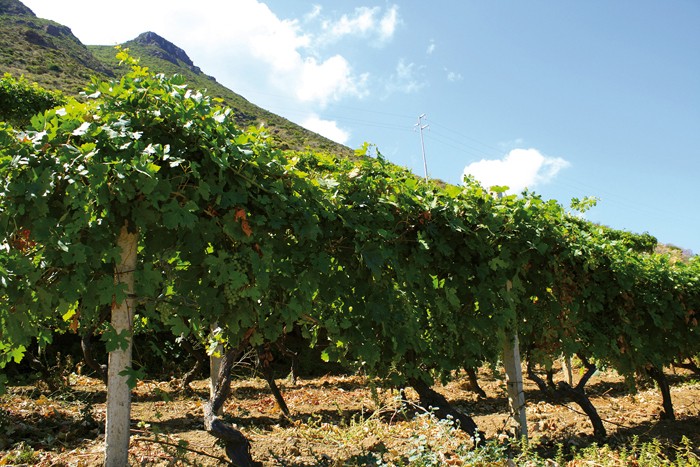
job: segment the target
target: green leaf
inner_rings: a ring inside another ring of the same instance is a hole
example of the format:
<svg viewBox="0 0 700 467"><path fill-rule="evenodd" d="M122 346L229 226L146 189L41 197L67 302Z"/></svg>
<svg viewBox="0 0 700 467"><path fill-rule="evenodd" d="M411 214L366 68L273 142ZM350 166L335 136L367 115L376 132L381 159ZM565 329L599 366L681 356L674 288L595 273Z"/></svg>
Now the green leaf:
<svg viewBox="0 0 700 467"><path fill-rule="evenodd" d="M166 322L170 327L173 335L178 336L187 336L190 334L190 330L186 323L180 316L174 315L169 318Z"/></svg>
<svg viewBox="0 0 700 467"><path fill-rule="evenodd" d="M126 382L130 389L134 389L136 387L138 380L142 380L146 377L145 369L141 368L137 370L132 367L129 367L119 372L119 376L128 377Z"/></svg>
<svg viewBox="0 0 700 467"><path fill-rule="evenodd" d="M383 255L380 247L376 245L369 245L362 249L361 255L363 260L365 264L375 275L379 274L384 261Z"/></svg>
<svg viewBox="0 0 700 467"><path fill-rule="evenodd" d="M508 186L504 186L494 185L489 188L489 191L498 194L507 192L509 188Z"/></svg>
<svg viewBox="0 0 700 467"><path fill-rule="evenodd" d="M19 364L25 355L26 349L24 346L20 345L9 352L9 355L16 364Z"/></svg>
<svg viewBox="0 0 700 467"><path fill-rule="evenodd" d="M110 325L102 335L100 340L104 341L107 352L112 352L117 350L121 350L123 351L127 349L129 345L132 333L125 329L118 333L117 333L115 329Z"/></svg>
<svg viewBox="0 0 700 467"><path fill-rule="evenodd" d="M462 192L462 188L454 185L448 185L444 188L446 192L449 197L454 198L458 197Z"/></svg>

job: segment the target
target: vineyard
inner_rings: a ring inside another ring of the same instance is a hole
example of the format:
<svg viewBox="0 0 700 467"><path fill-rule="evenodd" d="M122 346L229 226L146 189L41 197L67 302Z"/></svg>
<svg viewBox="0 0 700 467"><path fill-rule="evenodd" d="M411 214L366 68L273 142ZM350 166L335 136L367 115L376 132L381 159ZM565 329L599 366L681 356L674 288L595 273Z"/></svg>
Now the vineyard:
<svg viewBox="0 0 700 467"><path fill-rule="evenodd" d="M250 435L222 412L231 393L232 367L252 350L280 410L288 411L271 370L272 357L295 335L322 361L356 375L375 392L405 389L406 401L452 423L467 438L485 442L477 418L455 407L434 385L470 375L472 390L480 391L477 369L498 368L516 335L527 378L543 400L573 404L589 418L591 438L603 442L609 434L587 387L601 368L621 376L617 384L632 392L642 379L652 380L660 395L659 417L671 425L676 416L667 369L672 367L697 376L700 351L700 259L681 261L654 252L656 239L596 225L579 216L593 201L575 199L569 209L530 192L506 197L502 186L486 189L468 178L460 187L426 181L384 159L376 147L367 144L350 159L323 153L276 150L260 129L241 130L234 125L232 113L186 85L183 78L153 74L122 50L117 56L132 68L124 77L109 81L92 80L80 101L53 95L5 78L1 91L34 98L16 99L26 107L5 112L0 128L0 361L2 390L12 389L17 367L69 336L81 344L85 365L106 382L105 466L128 465L132 390L142 388L149 368L133 363L133 341L152 339L170 355L189 355L201 347L209 355L196 363L212 367L211 389L200 409L206 431L221 442L231 466L260 465L251 453ZM560 377L559 361L573 359L580 369L578 378ZM91 350L98 339L109 354L107 366Z"/></svg>

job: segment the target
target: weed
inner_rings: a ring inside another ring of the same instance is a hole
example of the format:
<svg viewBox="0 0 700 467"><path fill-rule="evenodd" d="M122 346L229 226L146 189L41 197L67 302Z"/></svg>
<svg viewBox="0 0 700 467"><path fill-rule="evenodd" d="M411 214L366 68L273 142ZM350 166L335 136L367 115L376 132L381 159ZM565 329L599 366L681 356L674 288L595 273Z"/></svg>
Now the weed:
<svg viewBox="0 0 700 467"><path fill-rule="evenodd" d="M2 458L0 458L0 465L14 465L18 464L33 465L38 459L38 455L31 446L24 442L20 442Z"/></svg>

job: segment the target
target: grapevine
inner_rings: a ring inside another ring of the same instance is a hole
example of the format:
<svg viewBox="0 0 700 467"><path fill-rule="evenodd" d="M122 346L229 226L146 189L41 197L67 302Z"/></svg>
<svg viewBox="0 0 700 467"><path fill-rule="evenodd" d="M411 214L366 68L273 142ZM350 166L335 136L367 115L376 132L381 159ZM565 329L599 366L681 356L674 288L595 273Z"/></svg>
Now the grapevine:
<svg viewBox="0 0 700 467"><path fill-rule="evenodd" d="M352 159L321 153L279 151L260 129L241 130L232 123L231 110L215 106L207 96L187 88L183 78L153 74L121 51L132 71L110 82L95 80L87 87L85 102L67 101L36 116L22 132L0 123L0 368L21 359L31 343L49 344L55 332L102 333L110 351L125 350L138 333L103 323L105 311L130 302L141 326L147 330L170 330L174 343L186 338L224 346L224 370L205 412L209 431L226 442L228 456L252 464L246 438L215 415L228 395L226 366L247 347L267 348L296 326L308 334L324 356L393 386L413 385L424 404L436 403L439 416L455 416L469 432L477 434L477 425L429 387L436 380L446 381L463 369L498 363L505 342L518 332L532 377L544 392L559 389L585 407L599 436L604 433L584 389L596 363L611 367L629 379L644 371L664 387L663 366L699 355L700 261L676 262L653 252L656 239L598 226L569 214L563 206L532 193L497 198L470 178L460 187L423 180L365 147ZM551 368L560 355L578 355L588 371L575 387L554 384ZM134 271L117 270L126 250L119 234L134 238L137 257ZM665 415L673 417L669 391L664 390ZM133 273L133 291L116 279ZM124 372L132 383L138 372L129 366ZM548 381L542 380L536 368L544 368Z"/></svg>

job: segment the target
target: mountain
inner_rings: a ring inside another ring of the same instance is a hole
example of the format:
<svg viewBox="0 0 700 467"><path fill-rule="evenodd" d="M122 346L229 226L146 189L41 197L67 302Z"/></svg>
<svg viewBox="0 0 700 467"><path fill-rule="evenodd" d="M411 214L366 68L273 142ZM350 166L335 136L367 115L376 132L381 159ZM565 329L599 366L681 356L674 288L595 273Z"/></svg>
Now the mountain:
<svg viewBox="0 0 700 467"><path fill-rule="evenodd" d="M105 78L117 76L126 70L118 65L114 46L86 46L75 36L69 28L52 21L39 18L27 7L18 0L0 0L0 75L7 72L15 76L22 75L48 89L59 90L69 95L77 95L89 81L91 76ZM255 105L218 82L215 78L204 73L190 58L184 50L154 32L146 32L121 46L129 48L131 55L140 59L140 63L153 71L171 75L176 73L184 76L190 87L204 91L212 97L221 98L225 104L233 109L237 124L243 128L250 126L265 126L278 148L301 150L307 148L352 157L353 151L349 148L334 142Z"/></svg>
<svg viewBox="0 0 700 467"><path fill-rule="evenodd" d="M0 73L8 72L16 76L22 75L46 88L60 90L68 94L76 94L89 80L91 75L105 76L114 76L113 69L100 62L73 34L69 28L52 21L38 18L31 10L17 0L0 0Z"/></svg>
<svg viewBox="0 0 700 467"><path fill-rule="evenodd" d="M0 0L0 15L21 16L35 16L33 11L20 2L15 0Z"/></svg>
<svg viewBox="0 0 700 467"><path fill-rule="evenodd" d="M354 153L351 149L301 127L286 119L259 107L222 85L213 77L206 74L194 64L186 52L171 42L153 32L144 32L134 39L121 45L128 48L132 56L140 58L141 64L147 66L152 70L169 74L177 73L185 76L190 86L196 89L205 90L208 95L221 99L234 110L236 122L242 127L264 125L280 149L301 149L308 147L317 150L329 151L335 154L351 157ZM114 48L110 46L88 46L89 50L102 62L117 70L118 66Z"/></svg>

